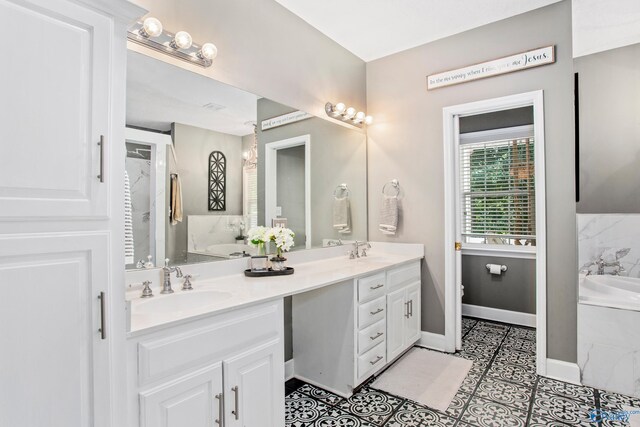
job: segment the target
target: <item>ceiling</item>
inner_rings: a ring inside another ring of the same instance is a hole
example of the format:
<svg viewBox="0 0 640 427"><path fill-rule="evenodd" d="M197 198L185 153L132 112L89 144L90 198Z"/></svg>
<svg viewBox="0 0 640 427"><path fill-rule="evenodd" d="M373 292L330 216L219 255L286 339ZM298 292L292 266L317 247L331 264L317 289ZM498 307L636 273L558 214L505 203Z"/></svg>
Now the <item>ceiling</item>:
<svg viewBox="0 0 640 427"><path fill-rule="evenodd" d="M348 1L328 0L275 0L279 3L348 50L367 62L461 32L554 3L561 0L355 0ZM573 20L573 57L579 57L640 42L640 0L615 0L615 2L599 0L572 0Z"/></svg>
<svg viewBox="0 0 640 427"><path fill-rule="evenodd" d="M129 50L127 61L127 87L126 124L164 131L170 130L171 123L175 122L238 136L243 136L253 133L253 124L257 119L257 96L209 78Z"/></svg>
<svg viewBox="0 0 640 427"><path fill-rule="evenodd" d="M461 32L554 3L560 0L385 0L353 0L349 1L329 0L276 0L276 1L360 58L367 62Z"/></svg>

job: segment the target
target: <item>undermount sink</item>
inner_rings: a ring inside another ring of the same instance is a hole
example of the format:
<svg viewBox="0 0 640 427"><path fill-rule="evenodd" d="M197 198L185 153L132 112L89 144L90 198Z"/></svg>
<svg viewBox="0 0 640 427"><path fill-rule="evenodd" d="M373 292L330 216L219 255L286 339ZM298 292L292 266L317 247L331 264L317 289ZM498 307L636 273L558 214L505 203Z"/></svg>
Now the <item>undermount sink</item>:
<svg viewBox="0 0 640 427"><path fill-rule="evenodd" d="M135 312L139 314L159 314L188 311L210 306L214 305L231 297L231 293L216 291L176 291L176 293L152 298L139 303L135 308Z"/></svg>

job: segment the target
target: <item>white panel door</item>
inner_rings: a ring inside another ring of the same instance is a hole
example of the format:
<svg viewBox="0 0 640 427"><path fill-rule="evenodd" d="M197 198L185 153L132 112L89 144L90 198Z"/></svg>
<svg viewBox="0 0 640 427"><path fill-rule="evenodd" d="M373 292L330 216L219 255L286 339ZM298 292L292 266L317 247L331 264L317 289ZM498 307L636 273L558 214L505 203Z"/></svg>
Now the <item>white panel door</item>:
<svg viewBox="0 0 640 427"><path fill-rule="evenodd" d="M404 331L405 327L405 321L408 311L405 297L406 293L404 288L390 292L387 296L387 361L390 361L404 351L404 345L405 335Z"/></svg>
<svg viewBox="0 0 640 427"><path fill-rule="evenodd" d="M285 425L284 416L284 373L283 344L279 339L252 349L235 357L224 361L225 399L225 427L280 427Z"/></svg>
<svg viewBox="0 0 640 427"><path fill-rule="evenodd" d="M81 427L110 426L109 341L109 327L105 325L105 339L101 337L101 305L98 295L107 289L109 274L105 260L108 256L108 235L104 233L4 236L0 240L0 426L40 427L47 426ZM105 320L109 320L109 307L105 307Z"/></svg>
<svg viewBox="0 0 640 427"><path fill-rule="evenodd" d="M141 427L210 427L223 425L220 418L223 414L223 394L222 361L149 391L140 394Z"/></svg>
<svg viewBox="0 0 640 427"><path fill-rule="evenodd" d="M406 298L408 306L409 314L405 321L404 347L407 348L415 343L421 336L421 292L420 294L421 283L418 282L406 287Z"/></svg>
<svg viewBox="0 0 640 427"><path fill-rule="evenodd" d="M102 134L106 144L111 144L108 133L110 98L109 94L112 21L107 17L70 1L60 0L0 0L0 39L5 41L3 51L4 60L0 69L0 166L0 219L107 217L108 158L102 156L104 169L103 182L98 178L101 166L101 148L98 143Z"/></svg>

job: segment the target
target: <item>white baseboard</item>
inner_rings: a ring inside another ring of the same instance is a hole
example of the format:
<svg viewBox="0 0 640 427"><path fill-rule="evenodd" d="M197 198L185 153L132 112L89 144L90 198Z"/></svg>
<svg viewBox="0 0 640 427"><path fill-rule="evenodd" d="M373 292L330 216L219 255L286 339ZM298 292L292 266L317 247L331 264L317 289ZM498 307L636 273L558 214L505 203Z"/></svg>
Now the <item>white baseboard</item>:
<svg viewBox="0 0 640 427"><path fill-rule="evenodd" d="M547 377L579 385L581 384L579 368L577 364L553 359L547 359L546 364L546 377Z"/></svg>
<svg viewBox="0 0 640 427"><path fill-rule="evenodd" d="M466 304L462 304L462 315L496 321L518 325L532 327L536 327L536 315L534 314L524 313L506 310L498 309Z"/></svg>
<svg viewBox="0 0 640 427"><path fill-rule="evenodd" d="M291 359L285 362L285 381L292 379L295 375L294 363L294 359Z"/></svg>
<svg viewBox="0 0 640 427"><path fill-rule="evenodd" d="M444 352L445 350L445 336L441 334L437 334L429 332L423 331L421 333L421 337L417 343L417 345L425 347Z"/></svg>

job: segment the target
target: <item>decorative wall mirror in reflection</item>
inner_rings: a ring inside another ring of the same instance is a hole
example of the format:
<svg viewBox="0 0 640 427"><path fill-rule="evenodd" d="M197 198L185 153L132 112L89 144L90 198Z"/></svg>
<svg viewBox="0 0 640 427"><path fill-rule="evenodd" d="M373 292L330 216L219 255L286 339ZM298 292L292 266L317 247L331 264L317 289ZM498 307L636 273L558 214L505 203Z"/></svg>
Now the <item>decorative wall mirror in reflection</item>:
<svg viewBox="0 0 640 427"><path fill-rule="evenodd" d="M296 233L294 250L332 245L367 238L366 185L366 134L361 130L300 113L304 120L262 129L261 122L298 111L293 108L227 85L145 55L130 51L128 55L127 88L126 170L128 175L131 208L128 212L127 242L131 249L127 253L127 268L143 268L148 265L162 266L166 257L174 264L214 261L251 255L257 250L246 242L247 231L259 225L285 224ZM346 182L350 188L349 228L340 227L342 218L336 218L334 188Z"/></svg>

